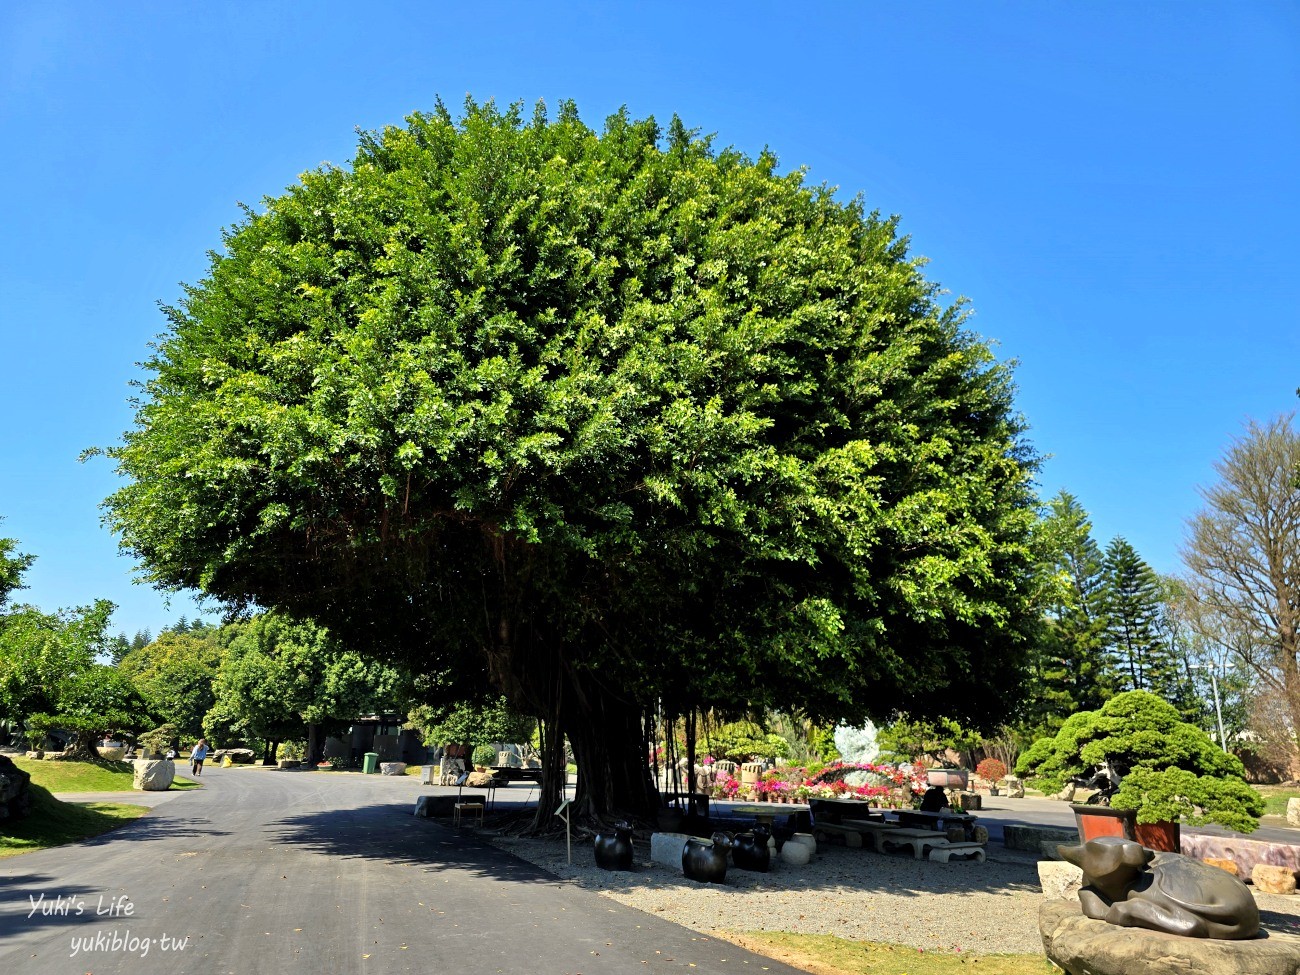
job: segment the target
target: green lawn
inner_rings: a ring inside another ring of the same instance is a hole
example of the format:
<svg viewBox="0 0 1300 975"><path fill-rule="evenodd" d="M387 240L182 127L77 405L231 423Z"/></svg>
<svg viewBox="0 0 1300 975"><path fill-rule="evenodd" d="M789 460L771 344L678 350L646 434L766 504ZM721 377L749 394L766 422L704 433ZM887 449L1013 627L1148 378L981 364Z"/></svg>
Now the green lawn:
<svg viewBox="0 0 1300 975"><path fill-rule="evenodd" d="M1056 970L1043 954L992 954L925 952L903 945L856 941L825 935L809 935L784 932L747 932L742 935L730 936L733 941L748 949L812 972L833 972L849 975L957 975L961 973L979 972L985 975L1049 975Z"/></svg>
<svg viewBox="0 0 1300 975"><path fill-rule="evenodd" d="M90 761L34 760L15 756L14 763L32 776L32 783L55 793L70 792L112 792L133 791L133 768L130 762L117 762L98 759ZM198 787L198 783L177 776L171 789L185 789Z"/></svg>
<svg viewBox="0 0 1300 975"><path fill-rule="evenodd" d="M1288 798L1300 797L1300 791L1293 786L1267 785L1258 785L1253 787L1266 799L1265 815L1274 815L1285 816Z"/></svg>
<svg viewBox="0 0 1300 975"><path fill-rule="evenodd" d="M16 823L6 820L0 833L0 858L16 855L87 839L124 825L149 811L147 807L129 804L109 803L72 804L60 802L47 790L37 785L31 785L32 809L29 815Z"/></svg>

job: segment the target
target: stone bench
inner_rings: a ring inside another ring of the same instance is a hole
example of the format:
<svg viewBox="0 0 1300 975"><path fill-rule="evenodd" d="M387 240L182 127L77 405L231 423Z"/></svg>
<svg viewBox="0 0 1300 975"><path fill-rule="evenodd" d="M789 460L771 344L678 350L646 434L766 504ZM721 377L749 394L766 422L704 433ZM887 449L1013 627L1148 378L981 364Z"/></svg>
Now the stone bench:
<svg viewBox="0 0 1300 975"><path fill-rule="evenodd" d="M1044 843L1073 845L1079 843L1078 830L1055 827L1048 827L1006 824L1003 828L1003 842L1007 849L1019 850L1041 855Z"/></svg>
<svg viewBox="0 0 1300 975"><path fill-rule="evenodd" d="M933 862L949 863L952 856L963 858L973 857L978 862L984 862L986 858L986 853L983 846L979 843L962 841L964 842L950 842L943 846L932 847L927 858Z"/></svg>
<svg viewBox="0 0 1300 975"><path fill-rule="evenodd" d="M881 836L896 832L901 828L898 824L881 821L857 820L845 820L842 826L858 831L863 840L869 840L870 848L877 853L885 852L881 846Z"/></svg>
<svg viewBox="0 0 1300 975"><path fill-rule="evenodd" d="M917 829L895 829L878 835L878 841L883 851L895 846L911 848L915 859L922 859L925 855L925 848L945 847L950 846L946 833L931 830Z"/></svg>
<svg viewBox="0 0 1300 975"><path fill-rule="evenodd" d="M832 838L842 839L848 848L861 848L863 844L863 830L859 827L839 824L819 823L814 826L814 837L818 843L828 842Z"/></svg>
<svg viewBox="0 0 1300 975"><path fill-rule="evenodd" d="M414 811L415 816L423 818L436 818L453 817L457 802L467 802L486 803L488 797L484 794L466 792L459 798L453 794L435 795L422 795L417 798Z"/></svg>

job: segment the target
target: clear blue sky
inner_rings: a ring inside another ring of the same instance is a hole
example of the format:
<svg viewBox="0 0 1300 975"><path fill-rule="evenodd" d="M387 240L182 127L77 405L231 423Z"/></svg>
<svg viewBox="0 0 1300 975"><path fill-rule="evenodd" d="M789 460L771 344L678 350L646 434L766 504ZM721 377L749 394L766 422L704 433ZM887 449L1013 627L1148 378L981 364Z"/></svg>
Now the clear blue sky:
<svg viewBox="0 0 1300 975"><path fill-rule="evenodd" d="M115 443L131 421L128 384L164 323L155 303L176 301L179 282L197 280L241 201L255 204L319 163L350 160L357 128L378 128L442 98L455 108L467 93L501 102L574 99L590 125L625 104L635 116L673 114L750 153L769 145L783 161L901 218L915 252L931 258L931 278L973 302L972 327L1018 361L1019 405L1043 454L1042 495L1069 488L1092 514L1100 543L1122 533L1158 571L1176 571L1183 528L1217 459L1248 416L1262 419L1300 407L1300 328L1295 290L1300 258L1300 4L1204 3L647 4L65 3L45 1L0 6L0 330L5 408L0 426L0 528L38 558L25 599L50 609L107 597L120 604L114 629L159 628L195 608L131 583L132 566L100 524L98 504L116 485L109 462L77 463L81 449Z"/></svg>

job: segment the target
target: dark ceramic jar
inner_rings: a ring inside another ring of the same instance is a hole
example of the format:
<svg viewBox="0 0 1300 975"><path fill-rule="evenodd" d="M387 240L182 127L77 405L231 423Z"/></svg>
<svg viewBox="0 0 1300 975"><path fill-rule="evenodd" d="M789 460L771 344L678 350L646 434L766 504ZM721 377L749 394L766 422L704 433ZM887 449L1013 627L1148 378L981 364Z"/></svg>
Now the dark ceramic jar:
<svg viewBox="0 0 1300 975"><path fill-rule="evenodd" d="M767 872L770 868L770 850L768 843L771 833L765 826L758 826L751 832L737 834L732 850L732 858L737 868L757 872Z"/></svg>
<svg viewBox="0 0 1300 975"><path fill-rule="evenodd" d="M595 863L602 869L627 871L632 869L633 861L632 827L626 822L614 823L614 834L597 834L594 840Z"/></svg>
<svg viewBox="0 0 1300 975"><path fill-rule="evenodd" d="M714 840L710 842L692 837L688 839L684 846L682 856L683 873L687 878L704 883L724 883L727 869L727 838L716 834Z"/></svg>

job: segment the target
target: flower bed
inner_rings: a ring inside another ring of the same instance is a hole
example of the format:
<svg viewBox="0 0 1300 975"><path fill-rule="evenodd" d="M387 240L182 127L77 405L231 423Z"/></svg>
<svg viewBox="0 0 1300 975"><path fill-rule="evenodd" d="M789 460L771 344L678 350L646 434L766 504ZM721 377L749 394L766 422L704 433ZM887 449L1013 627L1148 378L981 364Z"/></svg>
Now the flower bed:
<svg viewBox="0 0 1300 975"><path fill-rule="evenodd" d="M713 777L710 792L716 798L739 800L806 803L810 799L857 799L872 805L893 808L910 808L925 789L924 773L886 763L857 763L837 762L811 773L807 768L792 766L767 771L752 785L743 784L731 773L721 772ZM852 784L844 780L850 777L861 780Z"/></svg>

